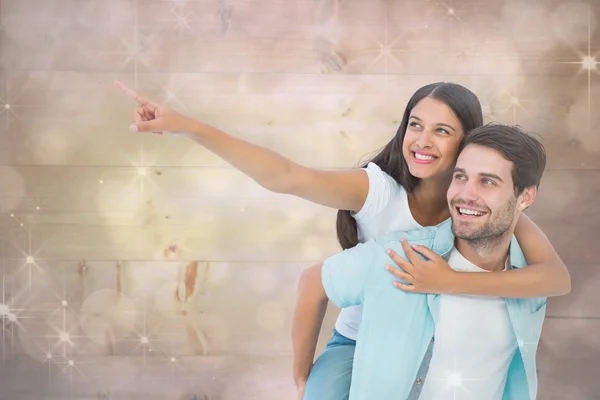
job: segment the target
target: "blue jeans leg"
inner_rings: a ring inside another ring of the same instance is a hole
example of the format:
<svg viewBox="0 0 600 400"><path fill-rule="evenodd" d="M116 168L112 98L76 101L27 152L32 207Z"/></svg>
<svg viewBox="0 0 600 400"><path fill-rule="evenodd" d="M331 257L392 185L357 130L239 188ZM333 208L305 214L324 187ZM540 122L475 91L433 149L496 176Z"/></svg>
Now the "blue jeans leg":
<svg viewBox="0 0 600 400"><path fill-rule="evenodd" d="M304 400L348 400L352 373L352 369L355 347L356 342L342 335L334 329L333 334L324 351L317 359L309 375L305 389Z"/></svg>

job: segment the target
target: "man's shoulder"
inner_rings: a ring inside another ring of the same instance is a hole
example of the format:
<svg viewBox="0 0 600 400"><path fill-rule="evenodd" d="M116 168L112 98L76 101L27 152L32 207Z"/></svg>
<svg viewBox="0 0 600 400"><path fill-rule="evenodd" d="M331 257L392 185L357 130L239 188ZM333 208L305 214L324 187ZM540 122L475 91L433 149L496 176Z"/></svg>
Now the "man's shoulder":
<svg viewBox="0 0 600 400"><path fill-rule="evenodd" d="M402 239L406 239L410 243L420 244L432 247L435 244L442 250L446 251L446 247L452 247L454 241L454 237L451 230L451 220L446 220L438 225L432 226L421 227L405 231L394 231L376 238L374 240L375 242L384 246L388 246L394 243L400 243Z"/></svg>
<svg viewBox="0 0 600 400"><path fill-rule="evenodd" d="M390 232L384 235L374 238L374 241L381 244L386 244L392 242L399 242L403 239L406 239L408 241L430 241L434 239L437 231L437 227L431 227L422 227L409 230L405 231L396 231Z"/></svg>

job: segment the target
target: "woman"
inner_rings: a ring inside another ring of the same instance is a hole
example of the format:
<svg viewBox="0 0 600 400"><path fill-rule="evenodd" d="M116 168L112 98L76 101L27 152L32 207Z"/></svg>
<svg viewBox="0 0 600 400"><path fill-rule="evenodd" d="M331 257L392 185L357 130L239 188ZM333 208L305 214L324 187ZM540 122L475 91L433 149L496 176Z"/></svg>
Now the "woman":
<svg viewBox="0 0 600 400"><path fill-rule="evenodd" d="M218 155L271 191L295 195L319 204L339 209L337 224L338 240L344 249L394 230L406 230L419 227L436 225L449 218L446 195L460 142L467 132L483 123L480 103L473 93L460 85L445 83L430 84L419 89L409 101L397 133L381 152L362 168L331 172L303 167L267 149L251 144L140 96L117 81L116 85L140 104L134 114L135 121L129 130L160 133L168 131L188 136ZM306 388L306 399L341 400L348 397L356 333L360 323L361 307L344 308L338 319L332 340L312 368L318 334L327 304L311 304L301 282L293 329L294 361L294 376L301 398ZM570 278L566 268L543 233L524 215L518 222L515 232L529 265L525 268L498 273L480 274L476 286L464 281L462 293L510 297L531 297L561 295L570 292ZM437 259L433 270L413 272L412 287L399 286L403 290L437 293L449 291L443 279L450 267L441 259ZM467 273L463 279L470 279Z"/></svg>

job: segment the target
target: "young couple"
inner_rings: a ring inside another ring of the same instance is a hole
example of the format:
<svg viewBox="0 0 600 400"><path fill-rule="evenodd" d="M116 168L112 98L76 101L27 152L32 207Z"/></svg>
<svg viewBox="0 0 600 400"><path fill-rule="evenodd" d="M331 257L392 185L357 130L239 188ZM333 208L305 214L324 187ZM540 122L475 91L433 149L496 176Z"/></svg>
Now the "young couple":
<svg viewBox="0 0 600 400"><path fill-rule="evenodd" d="M397 133L381 152L362 168L332 172L306 168L266 149L231 136L215 128L145 98L116 81L117 86L139 103L130 130L137 132L171 133L188 136L218 155L271 191L295 195L338 210L337 235L344 251L309 269L302 276L293 324L294 378L301 398L308 400L381 399L472 399L535 400L537 391L535 356L545 314L546 297L567 294L570 290L570 277L566 267L541 230L522 212L534 201L546 161L542 144L517 128L500 125L484 125L478 97L462 86L449 83L435 83L420 88L409 101ZM329 344L313 365L316 344L328 298L342 308Z"/></svg>

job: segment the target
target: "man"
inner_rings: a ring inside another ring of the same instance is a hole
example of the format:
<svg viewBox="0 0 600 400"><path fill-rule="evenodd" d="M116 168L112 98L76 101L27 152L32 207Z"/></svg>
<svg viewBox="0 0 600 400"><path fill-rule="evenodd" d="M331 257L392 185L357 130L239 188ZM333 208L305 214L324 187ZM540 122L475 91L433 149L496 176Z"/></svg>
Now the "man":
<svg viewBox="0 0 600 400"><path fill-rule="evenodd" d="M447 199L451 210L451 219L435 227L428 227L408 232L396 232L344 251L326 260L318 274L312 274L319 296L327 297L340 307L363 304L363 315L355 352L350 400L418 398L422 400L453 399L518 400L535 400L537 391L536 352L545 314L546 298L500 298L459 295L427 295L400 291L393 286L394 276L382 267L393 262L386 252L389 248L405 258L408 242L426 257L429 249L445 259L454 270L467 273L495 271L526 266L526 261L512 232L520 215L534 201L546 161L544 149L538 141L516 128L502 125L487 125L472 131L462 144ZM435 335L430 363L424 358ZM416 377L426 370L426 378Z"/></svg>

